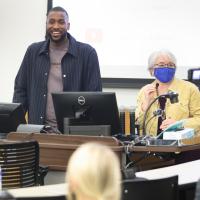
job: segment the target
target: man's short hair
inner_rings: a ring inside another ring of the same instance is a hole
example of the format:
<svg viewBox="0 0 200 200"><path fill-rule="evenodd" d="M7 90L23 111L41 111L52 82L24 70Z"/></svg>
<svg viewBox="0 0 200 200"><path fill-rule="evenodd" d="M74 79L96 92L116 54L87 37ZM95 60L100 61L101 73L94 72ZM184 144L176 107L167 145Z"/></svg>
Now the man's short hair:
<svg viewBox="0 0 200 200"><path fill-rule="evenodd" d="M50 12L57 11L64 12L65 13L67 17L69 17L67 11L63 8L59 6L55 7L54 7L49 10L47 14L47 16L48 16Z"/></svg>

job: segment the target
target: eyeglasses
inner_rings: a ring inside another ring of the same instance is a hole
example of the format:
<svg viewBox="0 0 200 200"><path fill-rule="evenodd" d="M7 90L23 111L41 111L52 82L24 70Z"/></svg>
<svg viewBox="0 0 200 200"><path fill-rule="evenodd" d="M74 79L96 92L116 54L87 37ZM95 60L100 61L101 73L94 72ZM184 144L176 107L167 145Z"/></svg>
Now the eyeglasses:
<svg viewBox="0 0 200 200"><path fill-rule="evenodd" d="M154 68L175 68L176 67L175 64L171 63L167 64L160 64L154 65L153 69Z"/></svg>

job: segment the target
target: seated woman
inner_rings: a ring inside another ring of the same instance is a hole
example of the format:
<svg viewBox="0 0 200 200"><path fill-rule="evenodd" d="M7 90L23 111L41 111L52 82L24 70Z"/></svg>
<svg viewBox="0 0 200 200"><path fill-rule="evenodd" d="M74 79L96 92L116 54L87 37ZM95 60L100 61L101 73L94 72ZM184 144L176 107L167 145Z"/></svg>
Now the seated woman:
<svg viewBox="0 0 200 200"><path fill-rule="evenodd" d="M68 186L67 199L70 200L120 200L121 195L120 180L121 182L120 166L119 161L117 157L114 152L107 147L99 144L93 143L84 144L75 151L70 158L67 169L67 180Z"/></svg>
<svg viewBox="0 0 200 200"><path fill-rule="evenodd" d="M169 99L163 98L159 98L159 100L152 104L147 114L146 121L146 134L155 136L165 129L171 124L179 120L185 119L184 126L186 128L194 128L195 132L198 133L200 132L200 93L198 88L193 84L187 81L182 80L175 78L176 66L176 59L174 55L170 52L166 50L163 50L155 52L150 55L148 63L148 69L151 75L155 77L155 81L143 87L139 92L137 99L136 118L140 128L140 133L143 128L144 113L152 101L158 96L167 92L172 91L178 93L178 103L171 104ZM157 116L153 117L158 109L164 110L161 116Z"/></svg>

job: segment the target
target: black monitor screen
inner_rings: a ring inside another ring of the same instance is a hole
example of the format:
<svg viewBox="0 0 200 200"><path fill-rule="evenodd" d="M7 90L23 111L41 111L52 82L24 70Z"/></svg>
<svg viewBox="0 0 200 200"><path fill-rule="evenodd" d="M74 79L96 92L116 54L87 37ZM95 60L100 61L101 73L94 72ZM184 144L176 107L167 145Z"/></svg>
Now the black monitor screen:
<svg viewBox="0 0 200 200"><path fill-rule="evenodd" d="M188 72L188 80L195 84L199 89L200 91L200 68L192 68L194 69L189 69Z"/></svg>
<svg viewBox="0 0 200 200"><path fill-rule="evenodd" d="M75 119L75 125L111 125L111 135L118 134L120 131L119 114L117 104L115 93L103 92L62 92L60 93L53 93L52 95L55 111L58 127L59 131L63 133L63 124L64 118Z"/></svg>
<svg viewBox="0 0 200 200"><path fill-rule="evenodd" d="M192 79L193 80L200 80L200 69L196 69L198 70L193 70Z"/></svg>
<svg viewBox="0 0 200 200"><path fill-rule="evenodd" d="M17 128L19 124L23 124L26 123L25 118L25 116L23 108L21 104L17 103L0 103L0 133L8 133L12 131L16 131Z"/></svg>
<svg viewBox="0 0 200 200"><path fill-rule="evenodd" d="M199 81L200 79L200 68L192 68L194 69L189 69L188 72L188 80L191 81Z"/></svg>

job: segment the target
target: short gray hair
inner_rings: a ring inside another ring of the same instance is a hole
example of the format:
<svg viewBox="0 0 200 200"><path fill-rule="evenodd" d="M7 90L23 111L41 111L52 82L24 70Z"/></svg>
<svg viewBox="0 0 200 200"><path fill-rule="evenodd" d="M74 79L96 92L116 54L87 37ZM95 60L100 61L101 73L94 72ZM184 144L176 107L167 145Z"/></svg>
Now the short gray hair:
<svg viewBox="0 0 200 200"><path fill-rule="evenodd" d="M172 54L169 50L161 49L163 50L156 51L151 54L148 60L148 70L152 69L154 67L155 63L156 60L159 56L164 55L168 56L170 60L174 65L175 63L175 67L176 67L176 63L177 63L176 59L173 53Z"/></svg>

